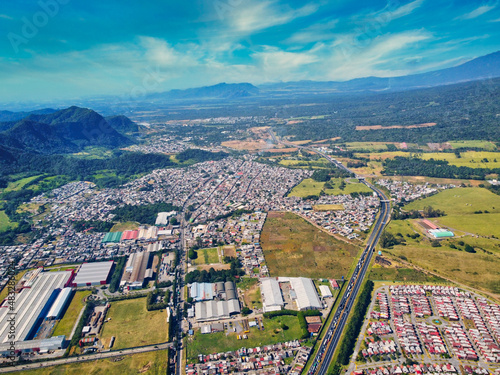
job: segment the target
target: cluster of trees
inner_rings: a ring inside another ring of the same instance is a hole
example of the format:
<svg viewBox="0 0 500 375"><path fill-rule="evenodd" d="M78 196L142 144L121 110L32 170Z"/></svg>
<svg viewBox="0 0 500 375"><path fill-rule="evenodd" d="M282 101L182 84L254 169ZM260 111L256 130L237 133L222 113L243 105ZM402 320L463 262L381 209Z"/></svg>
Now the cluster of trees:
<svg viewBox="0 0 500 375"><path fill-rule="evenodd" d="M423 160L419 158L398 157L398 156L393 159L387 159L384 161L382 174L391 176L395 175L412 176L423 176L443 178L484 180L486 176L493 173L500 174L500 168L486 169L488 168L471 168L463 166L458 167L450 164L446 161L442 160Z"/></svg>
<svg viewBox="0 0 500 375"><path fill-rule="evenodd" d="M314 171L311 177L313 179L316 181L320 182L324 182L328 181L332 178L344 178L351 177L351 173L339 168L334 168L336 169L318 169Z"/></svg>
<svg viewBox="0 0 500 375"><path fill-rule="evenodd" d="M351 319L346 329L344 337L340 346L338 357L338 363L344 365L348 365L351 356L353 352L356 341L363 323L364 318L371 299L371 295L374 285L372 281L368 280L365 285L351 316Z"/></svg>
<svg viewBox="0 0 500 375"><path fill-rule="evenodd" d="M181 209L169 203L162 202L158 203L145 205L127 205L119 207L110 212L115 215L114 220L123 222L130 221L136 221L145 224L154 225L157 217L158 212L178 211Z"/></svg>
<svg viewBox="0 0 500 375"><path fill-rule="evenodd" d="M382 248L390 248L396 245L400 244L405 241L401 237L399 238L395 236L391 233L386 231L384 231L381 236L380 239L380 244Z"/></svg>
<svg viewBox="0 0 500 375"><path fill-rule="evenodd" d="M119 288L119 286L122 274L127 261L127 256L123 256L125 257L120 257L116 262L114 271L111 277L110 285L109 286L109 290L111 293L115 293Z"/></svg>
<svg viewBox="0 0 500 375"><path fill-rule="evenodd" d="M147 295L146 305L147 311L162 310L168 307L168 304L170 300L171 296L171 292L170 290L166 290L163 297L163 301L161 302L156 302L160 297L161 299L160 293L161 295L161 291L156 290L151 292Z"/></svg>
<svg viewBox="0 0 500 375"><path fill-rule="evenodd" d="M399 220L423 218L429 218L445 216L446 214L443 210L435 209L431 206L427 206L421 211L415 210L407 211L403 211L398 208L395 209L392 214L392 220Z"/></svg>
<svg viewBox="0 0 500 375"><path fill-rule="evenodd" d="M240 277L244 275L244 271L241 267L241 262L236 258L231 258L230 269L226 270L216 270L211 267L209 271L203 270L202 271L196 270L192 271L187 274L185 280L186 284L190 284L194 282L203 282L210 283L222 281L236 281Z"/></svg>
<svg viewBox="0 0 500 375"><path fill-rule="evenodd" d="M81 220L73 222L73 227L75 231L80 232L84 231L93 232L108 232L112 228L114 224L110 222L108 222L97 220L88 221L86 220Z"/></svg>

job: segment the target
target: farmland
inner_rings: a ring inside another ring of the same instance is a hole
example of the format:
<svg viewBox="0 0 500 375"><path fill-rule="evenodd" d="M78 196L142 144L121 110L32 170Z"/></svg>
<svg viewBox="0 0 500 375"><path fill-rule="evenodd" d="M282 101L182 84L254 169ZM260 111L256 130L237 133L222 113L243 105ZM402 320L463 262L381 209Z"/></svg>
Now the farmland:
<svg viewBox="0 0 500 375"><path fill-rule="evenodd" d="M55 366L28 371L23 371L23 373L34 375L45 375L72 374L76 375L83 374L111 374L130 375L135 374L156 375L165 374L167 370L167 351L164 350L160 351L156 351L136 354L120 357L120 361L115 358L105 359Z"/></svg>
<svg viewBox="0 0 500 375"><path fill-rule="evenodd" d="M371 192L371 190L363 184L359 183L356 179L344 179L345 183L344 189L340 188L342 180L341 178L332 178L329 182L330 188L325 187L326 182L319 182L309 178L302 181L302 182L293 188L289 195L290 196L305 197L313 195L318 196L323 190L326 195L338 195L345 194Z"/></svg>
<svg viewBox="0 0 500 375"><path fill-rule="evenodd" d="M318 182L310 178L302 180L302 182L293 188L289 195L290 196L304 197L312 195L319 195L322 190L325 183L323 182Z"/></svg>
<svg viewBox="0 0 500 375"><path fill-rule="evenodd" d="M301 276L315 278L339 278L343 275L347 275L353 261L359 249L355 246L337 239L318 229L303 219L291 213L270 212L268 216L261 235L261 243L271 276Z"/></svg>
<svg viewBox="0 0 500 375"><path fill-rule="evenodd" d="M137 298L133 299L113 302L106 316L112 320L104 323L103 329L101 335L101 339L107 348L113 335L116 339L112 350L116 350L138 346L162 343L168 341L168 325L166 322L166 312L162 310L148 312L146 308L146 298Z"/></svg>

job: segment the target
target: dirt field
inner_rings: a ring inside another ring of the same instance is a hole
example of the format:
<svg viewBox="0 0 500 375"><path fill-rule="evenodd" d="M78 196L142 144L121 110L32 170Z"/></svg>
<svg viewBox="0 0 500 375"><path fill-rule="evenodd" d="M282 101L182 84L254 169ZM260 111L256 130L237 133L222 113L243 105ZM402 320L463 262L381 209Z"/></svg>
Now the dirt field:
<svg viewBox="0 0 500 375"><path fill-rule="evenodd" d="M315 278L339 278L347 274L358 251L358 247L339 240L323 232L295 214L278 212L270 212L266 220L261 237L261 243L271 276L301 276Z"/></svg>

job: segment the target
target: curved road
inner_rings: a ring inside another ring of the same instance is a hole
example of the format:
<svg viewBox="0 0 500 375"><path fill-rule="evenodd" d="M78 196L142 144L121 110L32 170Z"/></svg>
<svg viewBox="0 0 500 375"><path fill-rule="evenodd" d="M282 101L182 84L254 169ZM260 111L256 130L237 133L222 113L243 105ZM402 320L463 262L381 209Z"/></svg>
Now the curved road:
<svg viewBox="0 0 500 375"><path fill-rule="evenodd" d="M380 199L381 203L380 213L374 225L374 228L369 238L366 246L358 262L354 272L348 283L346 291L343 296L332 320L325 334L309 371L308 375L318 374L321 375L326 375L332 361L336 349L348 318L369 266L371 259L384 228L390 220L390 201L381 190L364 180L364 177L359 180L375 192ZM328 155L315 149L290 143L285 141L278 141L271 130L270 135L275 143L282 143L289 146L305 149L319 154L325 158L337 167L350 173L354 173L339 162Z"/></svg>

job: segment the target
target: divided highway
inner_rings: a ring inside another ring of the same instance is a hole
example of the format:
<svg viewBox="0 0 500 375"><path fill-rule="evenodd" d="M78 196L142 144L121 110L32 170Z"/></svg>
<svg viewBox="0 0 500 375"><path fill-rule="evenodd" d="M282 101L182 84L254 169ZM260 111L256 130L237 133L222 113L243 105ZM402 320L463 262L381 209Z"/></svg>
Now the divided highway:
<svg viewBox="0 0 500 375"><path fill-rule="evenodd" d="M377 244L384 228L390 220L390 201L382 191L361 178L360 181L375 192L380 199L381 203L381 207L380 212L366 246L357 264L354 272L352 276L348 281L347 288L334 315L321 343L308 373L308 375L316 374L321 375L327 374L329 368L349 316L354 304L354 302L362 284ZM282 140L281 143L294 147L305 149L318 153L337 167L346 171L352 173L349 169L328 155L312 148L296 145ZM279 143L272 131L269 131L274 142Z"/></svg>

